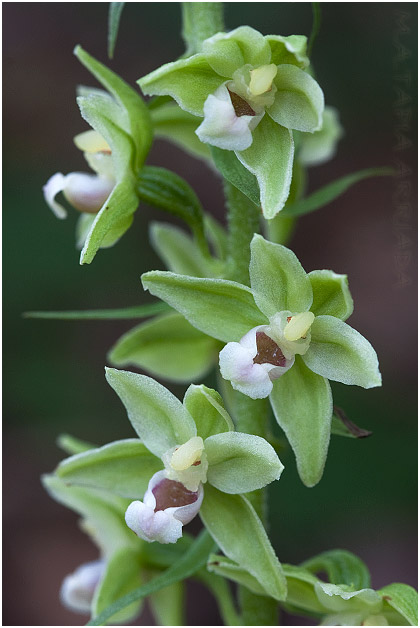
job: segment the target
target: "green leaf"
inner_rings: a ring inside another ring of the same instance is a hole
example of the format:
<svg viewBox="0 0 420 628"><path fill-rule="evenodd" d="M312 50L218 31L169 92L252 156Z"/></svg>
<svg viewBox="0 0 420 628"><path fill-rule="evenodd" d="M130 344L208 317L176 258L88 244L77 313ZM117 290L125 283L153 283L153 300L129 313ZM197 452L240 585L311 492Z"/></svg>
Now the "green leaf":
<svg viewBox="0 0 420 628"><path fill-rule="evenodd" d="M111 231L118 230L122 222L128 229L129 223L128 218L138 208L138 198L136 194L131 179L123 179L114 189L96 217L80 255L80 264L91 263L105 239ZM120 232L117 237L124 235Z"/></svg>
<svg viewBox="0 0 420 628"><path fill-rule="evenodd" d="M263 214L266 219L272 219L283 207L288 197L292 176L294 149L292 132L275 122L266 114L253 132L253 142L249 148L236 154L241 163L257 178L260 191L260 200Z"/></svg>
<svg viewBox="0 0 420 628"><path fill-rule="evenodd" d="M210 277L214 276L214 267L213 260L203 255L195 242L181 229L169 224L155 222L150 225L150 242L157 253L164 262L167 269L175 273L199 277Z"/></svg>
<svg viewBox="0 0 420 628"><path fill-rule="evenodd" d="M197 427L197 435L204 440L209 437L224 432L229 432L234 430L234 426L231 418L225 408L222 398L217 391L213 390L202 384L198 385L191 384L187 390L184 397L183 404L194 419Z"/></svg>
<svg viewBox="0 0 420 628"><path fill-rule="evenodd" d="M250 279L255 301L263 313L268 317L285 310L289 310L294 313L305 312L310 308L312 301L312 290L309 278L296 256L291 250L281 245L267 241L262 236L255 234L252 240L251 245Z"/></svg>
<svg viewBox="0 0 420 628"><path fill-rule="evenodd" d="M128 505L128 501L104 492L82 487L68 486L65 481L53 475L43 475L42 480L44 487L55 500L77 512L85 521L90 534L94 535L94 540L99 546L105 557L110 557L115 551L127 547L139 547L140 540L135 537L126 524L124 518L124 513Z"/></svg>
<svg viewBox="0 0 420 628"><path fill-rule="evenodd" d="M176 582L186 579L197 571L206 564L209 553L214 550L214 543L206 531L203 531L195 541L189 550L171 567L151 581L118 600L110 606L94 619L89 622L88 625L102 625L117 613L130 604Z"/></svg>
<svg viewBox="0 0 420 628"><path fill-rule="evenodd" d="M128 417L134 429L149 450L159 458L168 450L177 445L183 444L196 435L196 429L195 424L191 416L178 399L166 388L151 378L143 375L114 369L106 368L106 378L108 382L120 398L127 411Z"/></svg>
<svg viewBox="0 0 420 628"><path fill-rule="evenodd" d="M114 442L97 449L91 449L68 458L60 463L56 470L57 476L61 478L69 485L77 485L89 488L104 489L122 497L133 499L140 499L146 491L149 481L154 474L162 469L162 463L137 439L127 439Z"/></svg>
<svg viewBox="0 0 420 628"><path fill-rule="evenodd" d="M234 152L211 146L210 148L212 157L215 165L225 179L237 188L251 200L256 205L260 208L260 193L257 179L239 160Z"/></svg>
<svg viewBox="0 0 420 628"><path fill-rule="evenodd" d="M267 593L258 580L247 571L239 566L236 562L220 554L210 554L207 568L210 572L215 573L248 588L249 590L258 595L264 596Z"/></svg>
<svg viewBox="0 0 420 628"><path fill-rule="evenodd" d="M196 117L180 108L177 104L172 101L161 105L151 110L152 120L156 137L169 141L173 143L193 156L202 159L209 160L211 157L209 146L200 141L195 131L199 125L199 121Z"/></svg>
<svg viewBox="0 0 420 628"><path fill-rule="evenodd" d="M157 625L166 626L185 626L184 610L185 602L185 587L183 582L176 582L173 584L159 590L149 596L148 600Z"/></svg>
<svg viewBox="0 0 420 628"><path fill-rule="evenodd" d="M408 585L400 583L393 583L382 588L377 592L384 598L385 608L389 606L400 614L410 625L417 626L418 624L418 595L415 589Z"/></svg>
<svg viewBox="0 0 420 628"><path fill-rule="evenodd" d="M295 365L274 383L270 400L276 420L285 433L295 454L299 475L306 486L311 487L318 483L322 476L327 455L331 428L332 406L332 395L328 380L315 374L306 367L300 356L296 356Z"/></svg>
<svg viewBox="0 0 420 628"><path fill-rule="evenodd" d="M237 341L252 328L261 324L267 324L267 320L255 304L251 290L245 286L232 281L217 279L204 279L179 275L173 273L158 271L152 271L142 275L143 287L155 296L159 297L180 312L191 324L204 333L224 342Z"/></svg>
<svg viewBox="0 0 420 628"><path fill-rule="evenodd" d="M135 173L142 167L150 148L153 138L152 125L149 110L139 94L117 75L102 64L92 57L79 46L74 49L75 54L81 62L95 77L114 97L126 111L130 122L130 134L134 142L136 148L135 167Z"/></svg>
<svg viewBox="0 0 420 628"><path fill-rule="evenodd" d="M92 616L95 617L121 597L126 594L139 587L140 583L140 572L141 564L139 551L131 548L123 548L115 553L110 559L107 564L105 573L100 583L95 592L92 604ZM137 617L141 610L142 600L138 600L125 608L119 613L113 617L113 623L118 625L129 622Z"/></svg>
<svg viewBox="0 0 420 628"><path fill-rule="evenodd" d="M222 84L224 79L213 71L204 54L197 54L188 58L165 64L137 81L145 95L169 95L174 98L181 108L196 116L203 116L203 106L208 95L213 93Z"/></svg>
<svg viewBox="0 0 420 628"><path fill-rule="evenodd" d="M274 103L266 110L276 123L286 128L307 132L313 132L319 130L322 125L322 116L324 108L324 96L319 84L307 73L294 65L284 64L279 66L273 82L277 88Z"/></svg>
<svg viewBox="0 0 420 628"><path fill-rule="evenodd" d="M73 455L87 451L96 447L97 446L87 442L71 436L67 434L61 434L57 440L57 445L64 451L69 455Z"/></svg>
<svg viewBox="0 0 420 628"><path fill-rule="evenodd" d="M72 311L65 311L25 312L22 317L27 318L51 319L64 320L112 320L144 318L168 311L170 307L166 304L161 302L157 302L144 305L113 309Z"/></svg>
<svg viewBox="0 0 420 628"><path fill-rule="evenodd" d="M134 327L122 336L111 349L108 358L113 365L121 367L134 365L151 373L155 376L178 382L186 382L197 381L207 373L216 361L219 347L216 341L195 328L181 315L176 312L170 312Z"/></svg>
<svg viewBox="0 0 420 628"><path fill-rule="evenodd" d="M208 437L205 441L205 450L209 465L207 476L207 481L219 490L229 494L246 493L262 488L275 480L279 479L284 468L273 448L265 439L258 436L237 432L227 432Z"/></svg>
<svg viewBox="0 0 420 628"><path fill-rule="evenodd" d="M389 176L394 174L393 170L389 168L371 168L347 175L321 188L307 197L297 201L283 210L283 216L301 216L316 210L326 205L334 200L346 191L353 185L365 179L377 176Z"/></svg>
<svg viewBox="0 0 420 628"><path fill-rule="evenodd" d="M208 62L215 72L225 78L231 78L236 70L247 64L254 66L266 65L270 63L271 53L270 47L264 36L256 30L248 26L242 26L227 33L218 33L212 37L203 42L202 48Z"/></svg>
<svg viewBox="0 0 420 628"><path fill-rule="evenodd" d="M305 363L313 372L329 379L350 385L356 385L366 388L381 386L381 377L378 367L378 358L372 346L361 334L339 319L332 316L322 315L315 318L311 328L311 341L308 351L303 357Z"/></svg>
<svg viewBox="0 0 420 628"><path fill-rule="evenodd" d="M339 318L344 321L353 313L353 301L348 286L347 275L339 275L330 270L317 270L309 273L309 279L311 283L313 292L313 302L310 310L317 316L327 314Z"/></svg>
<svg viewBox="0 0 420 628"><path fill-rule="evenodd" d="M111 2L109 7L108 24L108 56L111 60L113 57L119 28L120 20L123 8L124 8L125 2Z"/></svg>
<svg viewBox="0 0 420 628"><path fill-rule="evenodd" d="M200 511L200 515L206 527L224 553L257 579L268 595L278 600L285 600L287 591L285 578L280 564L275 554L262 524L248 500L241 495L227 495L207 484L205 488L204 500Z"/></svg>
<svg viewBox="0 0 420 628"><path fill-rule="evenodd" d="M172 172L163 168L152 166L146 166L141 173L137 191L140 199L149 204L169 212L185 221L190 227L198 239L198 244L205 243L203 220L203 212L201 204L195 193L186 181L179 176Z"/></svg>
<svg viewBox="0 0 420 628"><path fill-rule="evenodd" d="M301 566L314 574L321 573L326 573L329 581L334 584L347 585L353 590L368 588L371 586L371 580L369 570L363 561L355 555L345 550L338 549L324 552L303 562Z"/></svg>

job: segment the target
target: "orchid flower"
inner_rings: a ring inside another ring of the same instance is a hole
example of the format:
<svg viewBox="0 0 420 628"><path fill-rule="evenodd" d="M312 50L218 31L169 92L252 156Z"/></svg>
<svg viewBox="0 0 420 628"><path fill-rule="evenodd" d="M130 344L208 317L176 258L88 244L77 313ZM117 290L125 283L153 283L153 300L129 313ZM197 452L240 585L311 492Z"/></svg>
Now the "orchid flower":
<svg viewBox="0 0 420 628"><path fill-rule="evenodd" d="M317 483L322 475L329 443L333 406L329 380L369 388L381 385L377 356L369 342L359 333L344 322L353 311L353 302L348 288L346 276L323 270L306 273L294 253L283 246L268 241L256 234L251 242L250 287L223 279L201 279L159 271L146 272L142 277L144 287L176 309L193 325L206 334L226 343L219 356L221 373L235 389L255 399L269 396L275 417L286 434L297 458L298 469L304 483L311 486Z"/></svg>

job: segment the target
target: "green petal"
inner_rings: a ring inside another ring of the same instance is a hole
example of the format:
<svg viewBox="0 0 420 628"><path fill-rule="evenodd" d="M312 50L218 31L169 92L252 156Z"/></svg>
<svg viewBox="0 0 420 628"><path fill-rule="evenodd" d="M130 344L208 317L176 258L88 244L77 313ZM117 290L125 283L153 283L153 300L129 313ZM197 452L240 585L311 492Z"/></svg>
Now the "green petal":
<svg viewBox="0 0 420 628"><path fill-rule="evenodd" d="M91 263L100 247L104 245L109 246L110 241L114 241L123 235L123 232L130 226L133 214L138 206L138 199L131 178L124 178L113 190L105 203L96 217L88 234L80 256L80 264Z"/></svg>
<svg viewBox="0 0 420 628"><path fill-rule="evenodd" d="M155 136L170 141L193 156L199 158L209 160L211 157L209 146L201 142L195 132L199 124L197 117L183 110L175 102L169 102L151 110L151 114L154 128Z"/></svg>
<svg viewBox="0 0 420 628"><path fill-rule="evenodd" d="M207 373L216 362L219 349L218 343L195 328L181 315L176 312L171 312L152 319L133 328L123 335L112 348L108 356L111 363L116 366L136 366L149 372L155 376L177 382L186 383L199 380Z"/></svg>
<svg viewBox="0 0 420 628"><path fill-rule="evenodd" d="M168 303L177 310L194 326L206 334L224 342L238 341L252 328L261 324L267 324L267 320L255 304L251 290L247 287L232 281L217 279L203 279L185 276L167 272L152 271L142 275L142 281L144 288Z"/></svg>
<svg viewBox="0 0 420 628"><path fill-rule="evenodd" d="M312 290L309 278L296 256L291 250L281 245L265 240L262 236L255 234L251 243L250 279L255 301L261 310L268 318L283 310L288 310L294 313L305 312L311 307L312 299Z"/></svg>
<svg viewBox="0 0 420 628"><path fill-rule="evenodd" d="M128 505L128 501L103 491L67 485L62 479L52 475L46 475L42 477L43 486L55 500L76 512L83 517L89 529L94 535L94 539L106 557L112 556L115 551L125 547L138 547L140 543L127 526L124 519L124 513Z"/></svg>
<svg viewBox="0 0 420 628"><path fill-rule="evenodd" d="M114 554L107 563L105 572L100 583L95 592L92 604L92 617L95 617L110 605L124 595L129 593L141 585L140 574L141 563L139 551L128 548L123 548ZM129 622L134 619L140 612L143 600L139 600L124 608L123 610L113 616L112 623L117 625Z"/></svg>
<svg viewBox="0 0 420 628"><path fill-rule="evenodd" d="M205 449L209 465L207 476L208 482L218 489L228 494L245 493L262 488L273 481L279 479L284 468L272 446L263 438L256 436L238 432L229 432L212 436L205 440Z"/></svg>
<svg viewBox="0 0 420 628"><path fill-rule="evenodd" d="M265 37L271 48L271 62L276 65L285 64L290 64L295 65L301 68L306 68L309 64L309 60L306 54L307 44L307 37L300 35L292 35L287 37L275 35L269 35Z"/></svg>
<svg viewBox="0 0 420 628"><path fill-rule="evenodd" d="M388 606L398 612L410 625L417 626L418 624L418 594L415 589L408 585L400 583L394 583L384 587L377 592L383 597L386 611Z"/></svg>
<svg viewBox="0 0 420 628"><path fill-rule="evenodd" d="M339 275L330 270L317 270L309 273L309 277L313 291L313 302L310 310L317 316L322 315L330 315L345 320L353 313L353 301L348 286L347 275Z"/></svg>
<svg viewBox="0 0 420 628"><path fill-rule="evenodd" d="M204 500L200 511L200 515L206 527L223 552L240 566L256 578L268 595L278 600L286 600L286 581L280 565L262 524L248 500L241 495L227 495L207 484L205 488Z"/></svg>
<svg viewBox="0 0 420 628"><path fill-rule="evenodd" d="M322 116L324 108L324 95L317 82L307 73L293 65L285 64L278 66L277 74L274 80L277 90L274 103L267 110L270 116L279 124L287 128L307 132L313 132L319 130L322 125Z"/></svg>
<svg viewBox="0 0 420 628"><path fill-rule="evenodd" d="M229 432L234 430L234 426L231 418L224 406L223 401L218 392L203 385L195 385L191 384L187 390L183 401L184 405L196 422L197 430L197 435L204 440L210 436L224 432Z"/></svg>
<svg viewBox="0 0 420 628"><path fill-rule="evenodd" d="M330 437L332 410L332 396L328 381L308 369L303 362L300 356L296 356L296 361L292 368L274 382L273 390L270 396L270 400L276 420L285 433L295 454L299 475L306 486L311 487L318 483L322 476L327 454Z"/></svg>
<svg viewBox="0 0 420 628"><path fill-rule="evenodd" d="M219 33L208 39L203 42L203 51L207 60L215 72L226 78L231 78L236 70L247 64L254 66L269 64L271 57L271 52L270 47L264 36L254 29L248 26L243 26L233 30L228 33Z"/></svg>
<svg viewBox="0 0 420 628"><path fill-rule="evenodd" d="M130 372L107 368L106 373L107 381L119 396L127 411L128 416L133 427L148 449L159 458L170 448L184 443L196 435L196 429L193 419L178 399L163 386L151 378L146 376Z"/></svg>
<svg viewBox="0 0 420 628"><path fill-rule="evenodd" d="M153 247L157 253L165 263L166 267L171 271L175 273L199 277L209 277L213 276L213 267L212 260L204 257L194 240L181 229L169 224L153 222L150 226L150 240Z"/></svg>
<svg viewBox="0 0 420 628"><path fill-rule="evenodd" d="M69 485L83 486L89 488L104 489L122 497L133 499L140 499L146 491L150 478L158 471L162 469L162 463L137 439L127 439L114 442L97 449L91 449L66 459L60 463L56 471L57 476L61 478Z"/></svg>
<svg viewBox="0 0 420 628"><path fill-rule="evenodd" d="M263 214L266 219L272 219L283 207L288 197L292 175L294 148L292 132L273 121L269 116L265 115L253 132L253 141L250 147L243 151L235 153L240 161L257 179L260 190L260 197Z"/></svg>
<svg viewBox="0 0 420 628"><path fill-rule="evenodd" d="M194 115L202 117L204 103L208 95L212 94L223 83L223 78L213 71L204 54L197 54L186 59L182 59L172 63L168 63L137 81L145 95L169 95L174 98L181 108Z"/></svg>
<svg viewBox="0 0 420 628"><path fill-rule="evenodd" d="M381 386L381 377L378 366L378 359L376 353L370 343L358 332L342 321L332 316L316 316L311 328L311 343L307 353L303 356L303 360L310 369L316 373L331 380L350 385L356 385L366 388Z"/></svg>

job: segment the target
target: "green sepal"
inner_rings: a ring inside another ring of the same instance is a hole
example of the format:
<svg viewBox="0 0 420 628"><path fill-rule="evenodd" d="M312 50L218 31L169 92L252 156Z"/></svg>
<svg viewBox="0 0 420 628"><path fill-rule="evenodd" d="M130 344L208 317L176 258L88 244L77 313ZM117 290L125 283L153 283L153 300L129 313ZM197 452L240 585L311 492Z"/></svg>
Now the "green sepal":
<svg viewBox="0 0 420 628"><path fill-rule="evenodd" d="M256 176L249 171L239 160L234 152L211 146L210 148L212 157L215 165L225 179L237 188L260 208L260 195L258 183Z"/></svg>
<svg viewBox="0 0 420 628"><path fill-rule="evenodd" d="M241 585L246 587L255 594L263 596L266 595L266 591L256 578L247 571L239 566L236 562L220 554L210 554L207 568L211 573L215 573L223 577L231 580Z"/></svg>
<svg viewBox="0 0 420 628"><path fill-rule="evenodd" d="M312 305L312 287L308 276L294 253L284 246L267 241L262 236L255 234L251 242L250 280L255 301L263 313L268 317L285 310L295 313L306 312Z"/></svg>
<svg viewBox="0 0 420 628"><path fill-rule="evenodd" d="M177 310L194 326L206 334L224 342L238 341L252 328L261 324L267 324L267 320L255 304L251 290L247 287L232 281L217 279L209 279L190 277L162 271L151 271L142 275L143 287L152 294L160 298Z"/></svg>
<svg viewBox="0 0 420 628"><path fill-rule="evenodd" d="M271 220L266 220L263 225L265 234L267 239L276 243L286 245L292 236L296 223L296 218L284 216L287 207L297 199L301 197L306 186L306 171L301 165L299 161L295 157L293 165L292 178L289 195L284 209Z"/></svg>
<svg viewBox="0 0 420 628"><path fill-rule="evenodd" d="M149 95L170 95L179 105L183 109L196 116L203 116L203 106L208 95L213 93L223 82L223 78L214 72L204 54L196 54L188 58L165 64L137 81L144 94Z"/></svg>
<svg viewBox="0 0 420 628"><path fill-rule="evenodd" d="M45 488L54 499L69 508L75 511L83 517L85 528L100 548L102 553L106 558L112 556L115 551L127 547L139 547L140 541L130 530L125 523L124 514L129 501L105 492L82 487L68 486L65 481L53 475L44 475L41 480Z"/></svg>
<svg viewBox="0 0 420 628"><path fill-rule="evenodd" d="M266 114L253 132L253 140L251 146L246 150L235 153L240 161L257 179L260 191L260 201L264 217L271 220L282 209L288 197L292 176L294 149L293 136L290 130L279 125Z"/></svg>
<svg viewBox="0 0 420 628"><path fill-rule="evenodd" d="M95 77L112 95L122 107L126 110L130 125L130 134L135 145L136 149L136 153L134 166L137 172L142 166L150 149L153 137L152 126L149 110L139 94L117 75L102 64L92 57L79 46L76 46L74 53L83 64Z"/></svg>
<svg viewBox="0 0 420 628"><path fill-rule="evenodd" d="M319 130L322 125L322 118L324 107L324 95L319 85L310 75L294 65L283 64L278 66L277 73L273 81L277 90L273 104L267 108L267 112L276 123L284 127L305 132L313 132Z"/></svg>
<svg viewBox="0 0 420 628"><path fill-rule="evenodd" d="M408 585L400 583L394 583L384 587L376 592L383 597L385 610L390 607L396 611L407 621L409 625L416 626L418 625L418 593L414 588Z"/></svg>
<svg viewBox="0 0 420 628"><path fill-rule="evenodd" d="M150 225L150 242L157 253L164 262L168 270L175 273L199 277L210 277L217 276L217 271L222 270L220 263L213 259L203 255L200 249L190 236L185 233L182 229L169 224L155 222Z"/></svg>
<svg viewBox="0 0 420 628"><path fill-rule="evenodd" d="M129 215L124 217L119 221L116 222L114 226L109 229L101 242L100 247L102 249L112 247L130 227L133 221L133 215ZM80 215L76 225L76 248L81 250L83 247L97 215L93 214L84 213Z"/></svg>
<svg viewBox="0 0 420 628"><path fill-rule="evenodd" d="M313 301L311 309L315 316L324 315L331 315L344 321L352 314L354 306L353 301L348 285L347 275L339 275L330 270L316 270L309 273L308 276L312 286L313 294Z"/></svg>
<svg viewBox="0 0 420 628"><path fill-rule="evenodd" d="M303 357L305 364L315 373L334 381L350 385L357 385L367 389L381 385L381 377L378 366L378 358L372 346L361 334L339 319L332 316L323 315L316 317L311 327L311 343L307 352Z"/></svg>
<svg viewBox="0 0 420 628"><path fill-rule="evenodd" d="M116 342L107 356L111 364L119 367L136 366L158 377L181 383L200 380L211 368L217 360L219 345L214 339L207 336L194 327L180 314L173 311L156 317L129 330Z"/></svg>
<svg viewBox="0 0 420 628"><path fill-rule="evenodd" d="M394 174L393 170L389 168L371 168L347 175L321 188L305 198L298 200L283 210L283 215L294 217L301 216L312 212L326 205L334 200L350 188L351 186L364 179L376 176L389 176Z"/></svg>
<svg viewBox="0 0 420 628"><path fill-rule="evenodd" d="M151 378L143 375L114 369L106 368L106 378L108 382L120 398L127 411L128 417L134 429L149 450L159 458L168 450L177 445L183 444L196 435L196 429L195 424L191 416L178 399L163 386Z"/></svg>
<svg viewBox="0 0 420 628"><path fill-rule="evenodd" d="M262 586L266 594L278 600L285 600L287 592L286 582L282 569L260 520L247 499L241 495L227 495L207 484L205 488L204 500L200 510L200 515L204 524L216 542L224 553L257 579Z"/></svg>
<svg viewBox="0 0 420 628"><path fill-rule="evenodd" d="M262 488L275 480L279 479L284 468L272 446L263 437L237 432L228 432L208 437L205 441L205 449L209 466L207 476L207 481L219 490L229 494L247 493Z"/></svg>
<svg viewBox="0 0 420 628"><path fill-rule="evenodd" d="M180 108L177 104L172 101L159 106L150 110L156 138L160 138L171 142L178 146L193 156L201 159L210 160L211 156L209 146L200 141L195 131L199 125L199 121L197 117Z"/></svg>
<svg viewBox="0 0 420 628"><path fill-rule="evenodd" d="M307 570L314 574L321 573L326 573L330 583L350 586L352 591L371 587L371 582L370 573L367 567L363 561L355 555L345 550L338 549L324 552L303 562L301 566Z"/></svg>
<svg viewBox="0 0 420 628"><path fill-rule="evenodd" d="M202 384L198 385L191 384L187 390L184 397L183 404L194 419L197 427L197 435L204 440L211 436L225 432L230 432L234 430L234 426L231 418L225 408L222 398L217 391L213 390Z"/></svg>
<svg viewBox="0 0 420 628"><path fill-rule="evenodd" d="M382 601L377 592L369 588L353 591L346 585L337 585L318 581L315 585L315 592L320 602L324 607L324 612L332 615L335 620L340 620L339 625L360 625L365 617L381 613L382 607ZM333 625L337 625L338 621L335 621ZM351 616L352 622L348 623Z"/></svg>
<svg viewBox="0 0 420 628"><path fill-rule="evenodd" d="M254 66L269 64L271 56L271 49L266 39L261 33L249 26L241 26L228 33L218 33L212 37L204 41L202 49L208 62L216 73L225 78L231 78L236 70L247 64Z"/></svg>
<svg viewBox="0 0 420 628"><path fill-rule="evenodd" d="M265 37L271 48L271 62L276 65L285 64L295 65L303 69L309 65L309 60L306 53L307 45L307 40L306 36L300 35L283 36L273 35L269 35Z"/></svg>
<svg viewBox="0 0 420 628"><path fill-rule="evenodd" d="M133 499L140 499L146 491L150 479L154 474L162 469L162 463L137 439L127 439L114 442L99 448L85 451L66 459L60 463L55 473L69 485L83 486L87 488L104 489L122 497Z"/></svg>
<svg viewBox="0 0 420 628"><path fill-rule="evenodd" d="M68 434L61 434L57 440L57 445L66 453L70 455L74 455L87 451L96 447L96 445L87 442L74 437Z"/></svg>
<svg viewBox="0 0 420 628"><path fill-rule="evenodd" d="M140 574L141 563L140 558L139 551L131 548L123 548L114 553L107 563L105 572L100 583L96 589L92 602L92 617L94 618L110 605L124 595L139 587L141 583ZM117 625L128 623L135 619L141 611L143 600L138 600L125 608L121 611L113 616L111 623Z"/></svg>
<svg viewBox="0 0 420 628"><path fill-rule="evenodd" d="M295 363L291 369L274 382L270 400L276 420L285 433L294 452L296 457L298 471L302 481L306 486L311 487L317 484L322 476L328 450L331 428L332 406L332 395L328 380L310 371L299 356L296 356Z"/></svg>
<svg viewBox="0 0 420 628"><path fill-rule="evenodd" d="M125 178L119 183L118 183L96 217L88 234L80 256L80 264L90 264L104 241L106 246L110 246L110 240L114 242L121 237L131 224L131 216L138 207L138 199L131 178ZM107 242L106 238L110 238Z"/></svg>
<svg viewBox="0 0 420 628"><path fill-rule="evenodd" d="M339 120L339 115L337 110L333 107L325 107L323 115L323 120L321 129L313 133L305 133L301 135L298 153L300 162L306 166L313 166L324 163L334 157L339 139L343 136L344 132Z"/></svg>

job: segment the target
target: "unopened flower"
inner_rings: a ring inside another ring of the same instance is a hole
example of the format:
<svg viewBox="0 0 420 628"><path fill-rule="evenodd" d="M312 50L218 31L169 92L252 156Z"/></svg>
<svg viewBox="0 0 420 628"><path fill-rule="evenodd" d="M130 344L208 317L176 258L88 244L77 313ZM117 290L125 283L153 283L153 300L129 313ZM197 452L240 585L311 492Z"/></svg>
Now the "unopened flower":
<svg viewBox="0 0 420 628"><path fill-rule="evenodd" d="M152 476L142 501L136 500L129 505L125 516L127 525L141 538L149 542L174 543L182 536L182 527L197 515L206 496L206 482L223 493L232 494L245 493L258 489L279 478L283 467L271 445L261 437L233 431L233 423L218 393L204 386L191 385L186 393L183 404L165 388L147 376L107 368L107 379L125 405L130 419L143 444L156 456L161 459L164 468Z"/></svg>
<svg viewBox="0 0 420 628"><path fill-rule="evenodd" d="M90 614L93 597L105 571L106 561L102 559L80 565L73 573L66 576L62 584L60 591L60 598L63 604L72 611L84 614Z"/></svg>

